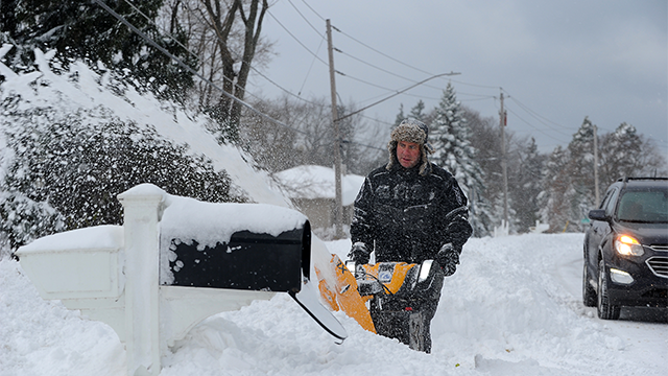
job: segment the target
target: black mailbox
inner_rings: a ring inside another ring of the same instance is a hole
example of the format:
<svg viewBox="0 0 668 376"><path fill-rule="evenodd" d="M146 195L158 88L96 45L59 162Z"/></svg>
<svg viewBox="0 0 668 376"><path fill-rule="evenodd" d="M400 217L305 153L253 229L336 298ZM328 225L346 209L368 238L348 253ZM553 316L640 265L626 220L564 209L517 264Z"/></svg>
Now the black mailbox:
<svg viewBox="0 0 668 376"><path fill-rule="evenodd" d="M233 234L228 243L217 243L212 247L203 247L194 239L171 239L169 249L175 253L175 259L169 261L169 268L174 277L170 285L282 292L297 292L301 290L303 276L310 278L310 263L311 233L309 221L305 221L301 228L283 232L277 236L264 233L260 234L247 231L240 231Z"/></svg>

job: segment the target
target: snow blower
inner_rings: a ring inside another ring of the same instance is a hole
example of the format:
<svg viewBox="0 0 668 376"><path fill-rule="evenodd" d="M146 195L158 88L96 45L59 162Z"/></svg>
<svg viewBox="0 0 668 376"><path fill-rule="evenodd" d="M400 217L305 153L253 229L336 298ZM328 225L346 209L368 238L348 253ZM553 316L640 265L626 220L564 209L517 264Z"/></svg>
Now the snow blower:
<svg viewBox="0 0 668 376"><path fill-rule="evenodd" d="M420 264L410 264L403 262L382 262L374 264L357 264L353 261L341 262L337 255L333 255L332 262L336 275L333 287L317 268L316 271L320 279L319 286L321 294L334 310L342 310L349 316L355 319L363 328L390 338L395 338L416 351L429 351L429 324L435 308L428 306L438 300L442 284L442 270L434 260L427 260Z"/></svg>

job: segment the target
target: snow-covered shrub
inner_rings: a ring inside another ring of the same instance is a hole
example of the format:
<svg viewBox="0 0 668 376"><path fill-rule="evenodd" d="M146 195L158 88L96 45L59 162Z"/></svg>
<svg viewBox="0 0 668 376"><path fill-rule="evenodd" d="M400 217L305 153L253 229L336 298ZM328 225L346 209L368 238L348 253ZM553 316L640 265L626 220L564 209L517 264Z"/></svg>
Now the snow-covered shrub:
<svg viewBox="0 0 668 376"><path fill-rule="evenodd" d="M37 202L27 197L19 192L14 191L12 192L0 192L0 259L9 254L11 250L36 238L64 230L63 216L45 202Z"/></svg>
<svg viewBox="0 0 668 376"><path fill-rule="evenodd" d="M15 248L45 234L102 224L121 224L122 208L115 195L141 183L152 183L173 194L191 197L210 202L244 201L244 198L230 192L230 179L224 171L216 171L208 158L192 156L187 145L177 145L159 137L156 131L149 126L140 127L132 122L123 121L103 111L79 111L75 113L63 113L47 107L13 111L12 101L6 101L4 107L6 124L4 137L6 145L12 152L11 161L6 161L4 181L0 187L0 211L3 219L0 230L6 233L11 248Z"/></svg>

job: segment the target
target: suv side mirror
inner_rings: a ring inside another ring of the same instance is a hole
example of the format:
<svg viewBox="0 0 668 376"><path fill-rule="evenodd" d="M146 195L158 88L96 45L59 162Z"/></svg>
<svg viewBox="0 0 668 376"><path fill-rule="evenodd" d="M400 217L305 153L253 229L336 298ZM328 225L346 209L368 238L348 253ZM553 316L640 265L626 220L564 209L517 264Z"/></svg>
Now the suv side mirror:
<svg viewBox="0 0 668 376"><path fill-rule="evenodd" d="M609 218L606 214L604 209L597 209L589 211L588 216L589 218L593 220L603 221L607 221L610 219Z"/></svg>

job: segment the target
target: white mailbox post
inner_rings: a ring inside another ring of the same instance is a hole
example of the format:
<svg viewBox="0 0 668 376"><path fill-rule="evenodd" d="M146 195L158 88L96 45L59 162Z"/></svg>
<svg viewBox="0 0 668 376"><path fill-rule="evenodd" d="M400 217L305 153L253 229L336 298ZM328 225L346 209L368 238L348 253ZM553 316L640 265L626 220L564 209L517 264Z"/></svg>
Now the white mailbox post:
<svg viewBox="0 0 668 376"><path fill-rule="evenodd" d="M127 372L128 376L158 375L161 369L161 358L176 341L182 339L192 327L205 318L220 312L239 309L255 300L270 299L276 292L245 289L207 288L168 284L162 274L171 274L169 266L176 254L168 250L169 244L162 244L169 236L161 236L161 228L181 228L190 219L181 216L199 214L205 216L202 223L194 227L214 227L230 221L243 222L239 215L225 215L226 204L211 204L169 195L159 188L149 184L141 184L119 195L124 211L124 226L100 226L76 230L40 238L16 251L23 269L45 299L59 299L67 308L80 310L87 317L107 323L114 329L125 346L127 354ZM305 217L289 209L272 207L269 218L279 218L288 231ZM345 338L345 330L341 327L327 329L341 339ZM217 223L203 213L211 210L221 222ZM169 225L162 222L164 215L173 219ZM290 294L298 300L298 288ZM267 248L267 252L272 252L271 243ZM223 236L222 242L230 240ZM331 326L331 320L324 320Z"/></svg>
<svg viewBox="0 0 668 376"><path fill-rule="evenodd" d="M137 375L159 374L160 368L160 329L159 258L159 220L162 213L165 196L163 191L154 186L147 185L136 187L117 196L124 208L124 251L125 255L124 272L126 280L125 291L125 301L124 334L129 371Z"/></svg>

